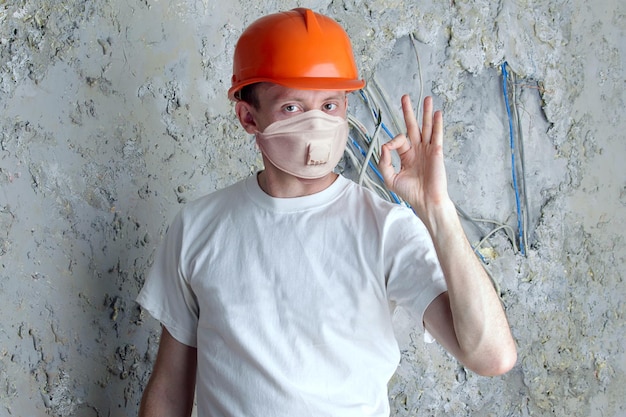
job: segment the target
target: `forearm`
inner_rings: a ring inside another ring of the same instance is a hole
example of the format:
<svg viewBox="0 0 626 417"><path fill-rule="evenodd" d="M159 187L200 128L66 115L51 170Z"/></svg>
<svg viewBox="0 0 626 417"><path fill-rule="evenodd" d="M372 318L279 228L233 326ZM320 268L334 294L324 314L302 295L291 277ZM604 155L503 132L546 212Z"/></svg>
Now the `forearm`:
<svg viewBox="0 0 626 417"><path fill-rule="evenodd" d="M379 166L387 187L409 202L429 229L449 290L431 302L424 314L424 323L429 331L468 368L485 375L493 375L505 372L515 364L516 350L502 306L490 280L474 254L466 238L454 206L447 193L447 182L443 158L443 117L440 111L434 112L432 98L428 97L424 100L423 124L420 130L408 96L402 96L402 107L408 134L400 134L383 146ZM397 173L390 154L394 150L399 154L401 167Z"/></svg>
<svg viewBox="0 0 626 417"><path fill-rule="evenodd" d="M139 417L190 417L193 406L193 390L190 392L173 392L162 384L151 380L145 390L142 399L139 413Z"/></svg>
<svg viewBox="0 0 626 417"><path fill-rule="evenodd" d="M502 305L490 279L475 255L464 233L453 203L449 199L435 207L429 207L422 218L432 237L448 288L449 303L451 316L457 343L457 355L464 364L480 373L497 374L513 366L516 358L516 349Z"/></svg>
<svg viewBox="0 0 626 417"><path fill-rule="evenodd" d="M157 356L150 379L144 391L140 407L139 417L187 417L191 415L195 391L197 359L197 352L195 348L180 343L163 327Z"/></svg>

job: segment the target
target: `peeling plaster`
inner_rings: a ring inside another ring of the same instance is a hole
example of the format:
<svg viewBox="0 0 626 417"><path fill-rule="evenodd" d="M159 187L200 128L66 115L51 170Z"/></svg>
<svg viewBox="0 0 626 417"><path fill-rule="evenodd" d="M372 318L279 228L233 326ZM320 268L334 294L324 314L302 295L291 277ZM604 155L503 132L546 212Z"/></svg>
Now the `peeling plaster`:
<svg viewBox="0 0 626 417"><path fill-rule="evenodd" d="M613 0L589 3L578 0L414 2L391 0L220 2L199 1L86 3L81 1L20 0L0 3L0 292L4 307L0 327L0 416L122 416L135 414L158 347L158 325L133 302L160 241L179 205L254 173L263 166L253 142L236 123L225 95L230 77L230 55L241 29L263 14L302 5L330 14L343 24L351 36L362 76L379 81L397 110L402 92L433 94L446 122L445 152L451 193L456 203L471 215L516 226L509 165L507 120L502 97L500 64L506 60L518 78L531 227L527 257L518 254L506 233L494 233L482 250L503 299L519 349L518 365L504 377L482 378L462 368L436 344L424 344L400 312L395 321L403 359L388 388L394 416L511 415L624 416L626 390L624 246L626 187L624 128L626 7ZM471 224L464 224L473 244L482 236ZM408 35L416 37L419 66Z"/></svg>

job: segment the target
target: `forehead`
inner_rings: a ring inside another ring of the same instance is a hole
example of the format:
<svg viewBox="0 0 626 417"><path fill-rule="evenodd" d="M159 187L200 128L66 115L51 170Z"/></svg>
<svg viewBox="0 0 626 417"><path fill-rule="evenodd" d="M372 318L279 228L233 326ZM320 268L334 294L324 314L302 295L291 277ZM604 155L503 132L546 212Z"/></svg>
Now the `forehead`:
<svg viewBox="0 0 626 417"><path fill-rule="evenodd" d="M268 83L263 83L257 87L257 97L261 102L288 101L312 101L341 100L346 97L346 91L322 90L303 90L286 87L278 84Z"/></svg>

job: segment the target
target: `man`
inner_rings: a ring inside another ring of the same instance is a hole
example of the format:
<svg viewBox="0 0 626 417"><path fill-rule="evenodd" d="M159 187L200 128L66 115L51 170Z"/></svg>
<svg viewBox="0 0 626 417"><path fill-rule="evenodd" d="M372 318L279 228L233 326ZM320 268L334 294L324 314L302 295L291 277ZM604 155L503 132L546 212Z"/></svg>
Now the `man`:
<svg viewBox="0 0 626 417"><path fill-rule="evenodd" d="M236 100L235 113L246 132L255 135L266 166L257 175L187 205L173 221L138 300L163 326L158 355L142 400L140 416L189 416L196 388L199 416L290 416L389 416L386 386L400 359L391 323L394 308L401 305L414 316L416 329L424 328L466 367L485 376L505 373L516 363L516 350L500 300L467 241L448 193L442 153L443 122L441 112L433 112L432 99L426 98L421 131L407 96L401 99L408 135L400 135L384 145L379 166L387 186L411 204L417 216L409 209L385 201L332 171L344 151L347 138L347 92L362 88L346 32L333 20L303 8L259 18L242 35L235 50L233 79L229 97ZM399 153L402 167L397 173L391 163L391 151Z"/></svg>

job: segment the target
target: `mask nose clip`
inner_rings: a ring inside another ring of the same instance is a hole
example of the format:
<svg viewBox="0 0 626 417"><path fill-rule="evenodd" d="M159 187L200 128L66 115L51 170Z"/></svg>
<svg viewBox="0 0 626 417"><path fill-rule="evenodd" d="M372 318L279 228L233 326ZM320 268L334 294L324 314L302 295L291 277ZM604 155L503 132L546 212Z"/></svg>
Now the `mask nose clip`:
<svg viewBox="0 0 626 417"><path fill-rule="evenodd" d="M307 156L306 165L322 165L328 163L331 153L331 143L327 142L317 142L315 143L309 143L307 147Z"/></svg>

